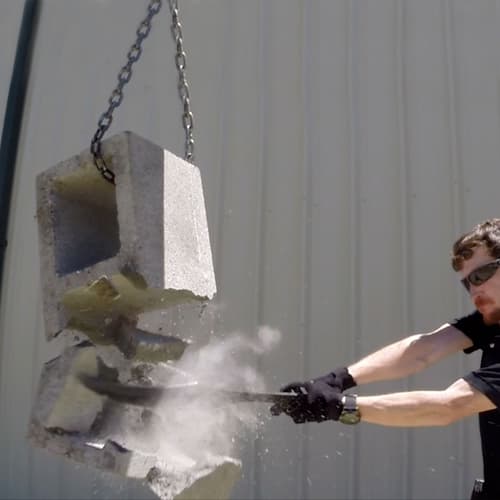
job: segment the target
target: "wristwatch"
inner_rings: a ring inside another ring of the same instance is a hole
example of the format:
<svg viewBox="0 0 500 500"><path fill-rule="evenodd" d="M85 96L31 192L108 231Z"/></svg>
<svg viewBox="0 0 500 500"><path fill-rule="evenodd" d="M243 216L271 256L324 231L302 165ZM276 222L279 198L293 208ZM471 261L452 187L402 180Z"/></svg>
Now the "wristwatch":
<svg viewBox="0 0 500 500"><path fill-rule="evenodd" d="M353 394L344 394L341 401L343 409L339 417L339 420L341 423L351 425L359 423L361 415L359 409L357 405L357 395Z"/></svg>

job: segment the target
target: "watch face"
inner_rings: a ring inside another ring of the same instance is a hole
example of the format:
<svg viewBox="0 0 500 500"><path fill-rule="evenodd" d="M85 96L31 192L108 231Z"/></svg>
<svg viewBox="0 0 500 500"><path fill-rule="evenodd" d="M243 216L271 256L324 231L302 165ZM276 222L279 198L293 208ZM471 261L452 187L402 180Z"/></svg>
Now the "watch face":
<svg viewBox="0 0 500 500"><path fill-rule="evenodd" d="M339 418L339 421L344 424L351 425L353 425L359 423L360 419L360 414L359 410L355 410L349 411L344 410L341 414Z"/></svg>

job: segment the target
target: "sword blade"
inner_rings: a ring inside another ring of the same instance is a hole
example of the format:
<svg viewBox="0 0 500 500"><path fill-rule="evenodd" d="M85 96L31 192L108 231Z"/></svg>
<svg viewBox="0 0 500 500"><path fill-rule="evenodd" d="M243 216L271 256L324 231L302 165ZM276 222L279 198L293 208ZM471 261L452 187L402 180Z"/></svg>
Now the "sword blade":
<svg viewBox="0 0 500 500"><path fill-rule="evenodd" d="M81 382L89 389L97 393L119 402L135 405L146 406L154 406L160 401L168 398L181 397L189 398L210 397L234 403L243 402L251 402L270 403L287 406L300 403L308 396L303 394L276 392L268 393L262 392L240 391L221 389L214 389L194 383L168 386L139 386L119 383L89 376L80 376Z"/></svg>

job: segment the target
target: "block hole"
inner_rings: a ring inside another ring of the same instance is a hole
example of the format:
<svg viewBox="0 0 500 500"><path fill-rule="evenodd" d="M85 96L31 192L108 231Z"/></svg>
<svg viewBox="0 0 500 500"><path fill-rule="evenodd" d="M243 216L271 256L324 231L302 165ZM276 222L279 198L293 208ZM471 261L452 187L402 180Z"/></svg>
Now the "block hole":
<svg viewBox="0 0 500 500"><path fill-rule="evenodd" d="M52 205L54 212L54 225L56 272L60 275L65 275L85 268L112 257L118 253L120 246L115 186L104 180L96 168L92 165L87 165L69 175L56 178L52 190Z"/></svg>

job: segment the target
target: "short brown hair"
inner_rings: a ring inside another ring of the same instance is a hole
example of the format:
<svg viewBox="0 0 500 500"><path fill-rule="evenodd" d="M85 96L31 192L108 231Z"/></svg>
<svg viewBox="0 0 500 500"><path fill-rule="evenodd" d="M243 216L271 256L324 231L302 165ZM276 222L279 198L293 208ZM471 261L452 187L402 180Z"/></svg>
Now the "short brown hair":
<svg viewBox="0 0 500 500"><path fill-rule="evenodd" d="M492 218L478 224L469 232L464 234L454 243L452 251L452 266L455 271L459 271L463 266L463 262L471 258L476 248L484 245L487 249L490 255L495 258L500 258L500 218Z"/></svg>

